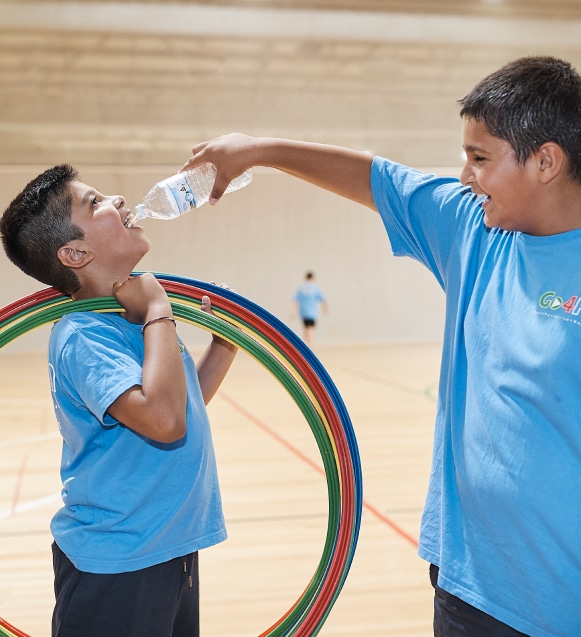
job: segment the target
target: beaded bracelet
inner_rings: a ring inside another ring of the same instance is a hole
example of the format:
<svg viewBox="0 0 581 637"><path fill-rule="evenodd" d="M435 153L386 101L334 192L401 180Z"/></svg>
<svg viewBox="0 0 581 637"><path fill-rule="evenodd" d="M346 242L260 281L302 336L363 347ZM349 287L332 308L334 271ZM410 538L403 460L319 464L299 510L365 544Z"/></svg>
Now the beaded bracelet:
<svg viewBox="0 0 581 637"><path fill-rule="evenodd" d="M173 322L174 326L176 326L176 322L174 318L169 316L161 316L163 317L158 317L150 320L143 325L140 332L144 333L145 328L154 323L161 321L167 320Z"/></svg>

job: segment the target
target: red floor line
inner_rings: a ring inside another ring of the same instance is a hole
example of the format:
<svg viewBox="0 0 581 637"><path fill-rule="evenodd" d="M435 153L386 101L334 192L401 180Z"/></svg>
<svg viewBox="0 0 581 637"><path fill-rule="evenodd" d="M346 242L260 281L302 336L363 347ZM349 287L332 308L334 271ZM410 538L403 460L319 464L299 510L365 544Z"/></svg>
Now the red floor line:
<svg viewBox="0 0 581 637"><path fill-rule="evenodd" d="M257 418L233 399L221 391L220 396L240 413L280 443L286 448L301 459L319 473L324 476L325 474L324 469L318 464L314 462L307 456L268 426Z"/></svg>
<svg viewBox="0 0 581 637"><path fill-rule="evenodd" d="M301 459L323 476L325 474L324 469L304 454L287 440L281 436L233 399L220 390L219 395L223 399L235 409L253 423L277 441L292 453ZM362 503L363 508L372 514L380 521L392 529L398 535L416 548L418 547L418 541L372 505L364 499Z"/></svg>
<svg viewBox="0 0 581 637"><path fill-rule="evenodd" d="M384 523L390 527L396 533L401 537L411 544L416 548L418 548L418 541L412 536L405 531L377 509L370 504L364 500L363 503L363 507L371 513L377 518Z"/></svg>

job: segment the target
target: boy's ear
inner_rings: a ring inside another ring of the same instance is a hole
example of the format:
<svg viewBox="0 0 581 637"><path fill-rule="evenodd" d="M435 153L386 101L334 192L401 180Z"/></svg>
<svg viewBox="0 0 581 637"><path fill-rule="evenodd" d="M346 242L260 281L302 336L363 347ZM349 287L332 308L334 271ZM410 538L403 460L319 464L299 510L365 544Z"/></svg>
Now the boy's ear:
<svg viewBox="0 0 581 637"><path fill-rule="evenodd" d="M553 142L547 142L538 149L537 154L539 171L539 175L542 183L548 183L560 174L566 167L566 157L561 147L557 144Z"/></svg>
<svg viewBox="0 0 581 637"><path fill-rule="evenodd" d="M82 241L74 240L65 245L60 247L57 252L58 258L63 265L70 268L75 269L83 268L94 259L94 255L89 251L87 251L86 246Z"/></svg>

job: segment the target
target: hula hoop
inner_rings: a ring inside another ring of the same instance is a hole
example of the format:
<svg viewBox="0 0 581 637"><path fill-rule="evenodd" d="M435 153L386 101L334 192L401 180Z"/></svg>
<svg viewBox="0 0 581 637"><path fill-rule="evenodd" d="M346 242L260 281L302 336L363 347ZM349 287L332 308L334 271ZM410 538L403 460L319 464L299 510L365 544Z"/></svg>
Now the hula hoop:
<svg viewBox="0 0 581 637"><path fill-rule="evenodd" d="M329 614L342 588L352 562L360 528L362 505L361 467L356 439L348 413L337 389L319 360L297 335L278 319L254 303L231 291L193 279L156 273L157 277L169 296L175 317L213 333L237 345L270 371L289 393L307 420L318 445L326 475L329 507L326 538L321 558L313 576L302 594L286 613L258 637L312 636L318 634ZM121 311L120 307L113 297L74 301L52 288L47 288L0 308L0 348L32 329L56 321L67 313L79 311ZM24 633L0 617L0 637L30 637ZM200 310L202 295L210 296L215 317Z"/></svg>

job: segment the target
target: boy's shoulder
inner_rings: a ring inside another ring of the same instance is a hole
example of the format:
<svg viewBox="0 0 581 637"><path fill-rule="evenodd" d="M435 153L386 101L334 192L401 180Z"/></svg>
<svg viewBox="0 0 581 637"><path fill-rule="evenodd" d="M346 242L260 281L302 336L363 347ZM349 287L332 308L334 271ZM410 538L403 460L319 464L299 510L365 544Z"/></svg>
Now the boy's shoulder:
<svg viewBox="0 0 581 637"><path fill-rule="evenodd" d="M125 326L139 330L140 326L130 323L118 312L77 311L64 314L62 318L56 322L54 328L59 327L62 329L73 329L88 328L92 327L97 328L109 326L116 327L120 329Z"/></svg>
<svg viewBox="0 0 581 637"><path fill-rule="evenodd" d="M123 340L137 338L141 335L141 326L128 322L119 312L105 312L84 311L80 312L73 312L66 314L53 325L50 337L51 345L63 346L73 335L81 333L87 337L113 331L119 336L123 335Z"/></svg>

